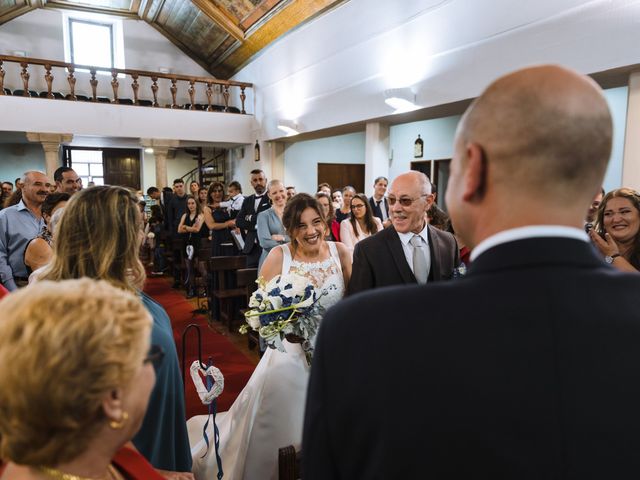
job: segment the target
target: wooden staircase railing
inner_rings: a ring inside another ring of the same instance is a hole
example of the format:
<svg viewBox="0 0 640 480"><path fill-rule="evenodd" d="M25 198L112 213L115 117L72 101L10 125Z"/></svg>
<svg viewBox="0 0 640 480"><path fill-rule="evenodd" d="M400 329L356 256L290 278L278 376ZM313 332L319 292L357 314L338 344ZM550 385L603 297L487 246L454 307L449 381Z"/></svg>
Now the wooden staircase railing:
<svg viewBox="0 0 640 480"><path fill-rule="evenodd" d="M182 108L178 103L179 84L184 85L190 102L181 106L191 110L222 111L226 112L239 111L230 105L231 92L239 88L240 114L246 114L245 102L247 97L246 90L253 85L249 83L221 80L212 78L175 74L170 74L130 69L106 69L101 67L82 65L43 59L0 55L0 95L5 95L5 63L14 63L19 65L20 69L19 75L22 82L22 96L29 97L35 92L29 88L33 83L35 73L28 68L41 65L44 69L43 78L46 83L46 91L41 91L37 96L53 99L80 100L77 91L77 73L83 69L90 74L89 87L84 91L91 92L86 98L90 102L107 101L114 104L125 103L140 106L160 107L158 93L160 88L158 81L167 80L170 84L171 103L167 104L167 108ZM110 83L112 91L111 98L98 96L98 72L109 72L111 76ZM55 91L53 85L56 75L51 71L55 68L64 68L68 93L63 95ZM125 102L120 90L122 77L129 77L132 81L130 85L132 98ZM141 99L139 79L149 79L151 84L149 88L153 101ZM223 105L214 105L214 94L223 98ZM197 103L198 93L207 97L206 103Z"/></svg>

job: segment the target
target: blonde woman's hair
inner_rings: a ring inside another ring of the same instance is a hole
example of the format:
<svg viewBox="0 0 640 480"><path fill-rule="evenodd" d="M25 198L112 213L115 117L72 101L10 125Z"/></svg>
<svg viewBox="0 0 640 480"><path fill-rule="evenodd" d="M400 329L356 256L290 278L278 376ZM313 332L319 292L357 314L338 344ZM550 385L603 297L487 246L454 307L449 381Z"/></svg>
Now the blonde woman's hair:
<svg viewBox="0 0 640 480"><path fill-rule="evenodd" d="M152 322L151 317L137 296L107 283L108 282L85 279L58 282L42 281L5 297L0 303L3 316L0 326L0 441L0 459L23 465L54 465L72 460L84 452L88 445L108 421L102 407L103 399L113 390L126 388L142 366L148 349Z"/></svg>
<svg viewBox="0 0 640 480"><path fill-rule="evenodd" d="M85 277L106 280L119 287L134 291L142 288L145 278L144 268L139 259L139 249L142 236L142 220L137 198L127 189L114 186L98 186L76 192L66 206L65 212L58 224L55 233L54 255L50 264L42 274L41 279L61 280Z"/></svg>

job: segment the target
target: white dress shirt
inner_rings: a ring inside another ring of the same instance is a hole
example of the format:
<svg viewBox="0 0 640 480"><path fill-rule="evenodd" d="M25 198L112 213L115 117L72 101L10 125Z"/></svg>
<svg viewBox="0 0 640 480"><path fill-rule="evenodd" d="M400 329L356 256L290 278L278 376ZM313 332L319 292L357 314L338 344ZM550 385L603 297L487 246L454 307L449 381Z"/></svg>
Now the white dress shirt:
<svg viewBox="0 0 640 480"><path fill-rule="evenodd" d="M498 245L518 240L533 238L568 238L590 242L589 238L585 231L578 228L558 225L532 225L530 226L522 227L501 231L483 240L472 250L470 258L473 261L484 252Z"/></svg>
<svg viewBox="0 0 640 480"><path fill-rule="evenodd" d="M228 201L220 202L219 207L228 209L228 212L230 215L232 210L239 211L242 206L245 197L240 193L238 193Z"/></svg>
<svg viewBox="0 0 640 480"><path fill-rule="evenodd" d="M414 274L413 269L413 252L414 248L410 242L414 235L418 235L423 239L423 245L422 249L426 258L427 272L429 272L431 264L428 236L428 225L425 221L425 225L422 231L416 234L412 232L404 233L397 232L400 239L405 257L410 268Z"/></svg>

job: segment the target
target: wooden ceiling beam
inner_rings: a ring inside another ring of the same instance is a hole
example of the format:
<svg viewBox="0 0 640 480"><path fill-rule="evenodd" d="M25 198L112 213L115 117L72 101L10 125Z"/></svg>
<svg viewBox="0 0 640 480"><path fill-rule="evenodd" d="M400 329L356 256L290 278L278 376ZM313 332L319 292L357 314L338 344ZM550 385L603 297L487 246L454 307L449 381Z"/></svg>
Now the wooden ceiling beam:
<svg viewBox="0 0 640 480"><path fill-rule="evenodd" d="M221 9L217 7L209 0L191 0L194 5L198 8L208 17L216 23L228 33L242 43L245 37L244 31Z"/></svg>

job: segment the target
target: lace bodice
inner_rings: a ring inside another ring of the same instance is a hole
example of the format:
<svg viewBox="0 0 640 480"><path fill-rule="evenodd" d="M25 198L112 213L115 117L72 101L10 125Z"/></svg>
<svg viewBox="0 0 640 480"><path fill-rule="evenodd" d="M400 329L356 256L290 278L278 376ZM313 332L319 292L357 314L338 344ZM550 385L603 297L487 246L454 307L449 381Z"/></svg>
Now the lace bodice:
<svg viewBox="0 0 640 480"><path fill-rule="evenodd" d="M308 263L292 259L289 247L286 244L281 246L283 253L283 259L282 274L295 273L309 279L309 281L319 292L326 291L319 301L321 308L325 310L337 303L344 295L345 287L339 255L334 242L327 242L329 246L330 252L329 258L320 262L314 262Z"/></svg>

